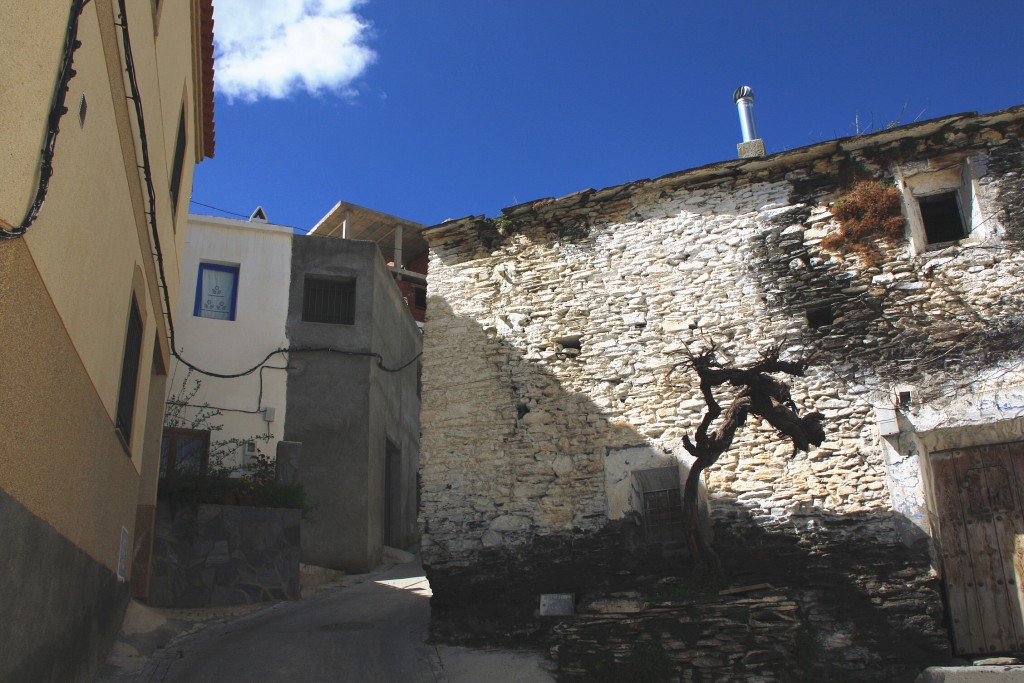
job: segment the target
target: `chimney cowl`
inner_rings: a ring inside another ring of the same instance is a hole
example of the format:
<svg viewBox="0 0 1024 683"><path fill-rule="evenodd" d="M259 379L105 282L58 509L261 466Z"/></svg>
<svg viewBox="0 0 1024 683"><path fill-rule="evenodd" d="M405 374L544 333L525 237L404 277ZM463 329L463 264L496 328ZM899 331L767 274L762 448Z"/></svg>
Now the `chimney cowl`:
<svg viewBox="0 0 1024 683"><path fill-rule="evenodd" d="M742 142L737 145L738 154L740 158L764 157L766 153L763 141L758 136L754 116L754 93L752 88L748 86L741 86L734 91L734 102L737 107L741 126Z"/></svg>
<svg viewBox="0 0 1024 683"><path fill-rule="evenodd" d="M738 102L740 99L747 98L754 99L754 93L753 89L749 86L741 86L734 91L734 103Z"/></svg>

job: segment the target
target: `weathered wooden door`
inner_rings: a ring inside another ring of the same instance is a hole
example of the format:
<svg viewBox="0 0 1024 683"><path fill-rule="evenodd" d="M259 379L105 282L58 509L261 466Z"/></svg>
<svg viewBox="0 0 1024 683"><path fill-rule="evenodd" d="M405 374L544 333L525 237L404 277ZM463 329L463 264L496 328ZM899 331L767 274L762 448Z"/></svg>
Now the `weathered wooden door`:
<svg viewBox="0 0 1024 683"><path fill-rule="evenodd" d="M1021 554L1024 549L1024 442L936 452L931 455L932 475L938 524L937 537L956 653L963 655L1024 651L1024 620L1022 616L1021 580L1024 576L1024 565Z"/></svg>

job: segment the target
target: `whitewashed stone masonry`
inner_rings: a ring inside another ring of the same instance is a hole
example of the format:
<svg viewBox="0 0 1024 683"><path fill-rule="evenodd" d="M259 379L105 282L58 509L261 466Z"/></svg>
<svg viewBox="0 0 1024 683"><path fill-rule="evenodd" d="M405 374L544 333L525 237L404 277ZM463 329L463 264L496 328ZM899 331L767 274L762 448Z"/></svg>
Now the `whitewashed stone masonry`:
<svg viewBox="0 0 1024 683"><path fill-rule="evenodd" d="M695 349L713 339L731 362L748 363L771 344L813 359L808 376L792 380L796 405L826 414L827 441L811 452L797 454L767 426L748 421L729 452L706 475L712 500L735 500L758 519L779 520L794 514L898 511L927 530L919 457L928 444L907 436L915 421L986 422L949 407L1024 383L1019 348L1012 343L1024 312L1020 275L1024 261L1017 231L1022 202L1018 110L968 120L955 117L884 134L821 144L756 160L731 161L639 183L514 206L495 222L473 217L447 222L424 231L431 245L429 308L424 337L421 474L425 562L467 564L482 548L526 543L536 535L590 533L609 522L606 465L627 448L643 452L646 466L684 461L683 436L694 432L704 406L692 375L680 366L687 347ZM838 229L829 209L853 173L892 180L908 170L927 173L930 164L970 164L974 233L961 243L936 251L916 251L908 239L886 247L880 264L868 267L860 255L824 250L820 239ZM901 411L904 436L882 438L875 427L876 409L891 409L896 389L912 385L914 403ZM826 306L833 322L812 328L806 311Z"/></svg>

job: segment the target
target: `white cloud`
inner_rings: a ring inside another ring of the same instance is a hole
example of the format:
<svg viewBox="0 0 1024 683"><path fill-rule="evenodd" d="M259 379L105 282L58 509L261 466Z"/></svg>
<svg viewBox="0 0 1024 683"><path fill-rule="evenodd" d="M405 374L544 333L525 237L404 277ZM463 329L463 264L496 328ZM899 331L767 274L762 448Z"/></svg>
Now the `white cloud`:
<svg viewBox="0 0 1024 683"><path fill-rule="evenodd" d="M330 91L351 95L350 85L374 60L377 54L366 45L370 25L354 12L366 0L216 0L214 7L216 54L215 82L217 90L229 97L252 101L262 98L284 98L300 90L315 93Z"/></svg>

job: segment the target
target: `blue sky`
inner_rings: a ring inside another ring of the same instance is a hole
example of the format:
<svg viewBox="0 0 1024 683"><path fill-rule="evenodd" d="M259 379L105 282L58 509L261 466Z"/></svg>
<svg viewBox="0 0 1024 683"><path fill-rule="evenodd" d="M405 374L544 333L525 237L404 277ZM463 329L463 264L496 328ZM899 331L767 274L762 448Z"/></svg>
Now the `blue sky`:
<svg viewBox="0 0 1024 683"><path fill-rule="evenodd" d="M731 92L741 84L754 87L757 125L769 153L854 134L857 117L863 130L968 111L988 112L1024 103L1024 60L1018 32L1024 23L1024 1L1004 0L968 4L944 0L875 2L794 1L697 3L680 0L520 0L516 2L446 0L214 0L217 41L216 157L197 166L192 200L246 215L262 204L272 222L308 229L340 199L427 224L478 213L492 216L517 203L647 178L735 157L740 130ZM193 203L192 212L231 216Z"/></svg>

